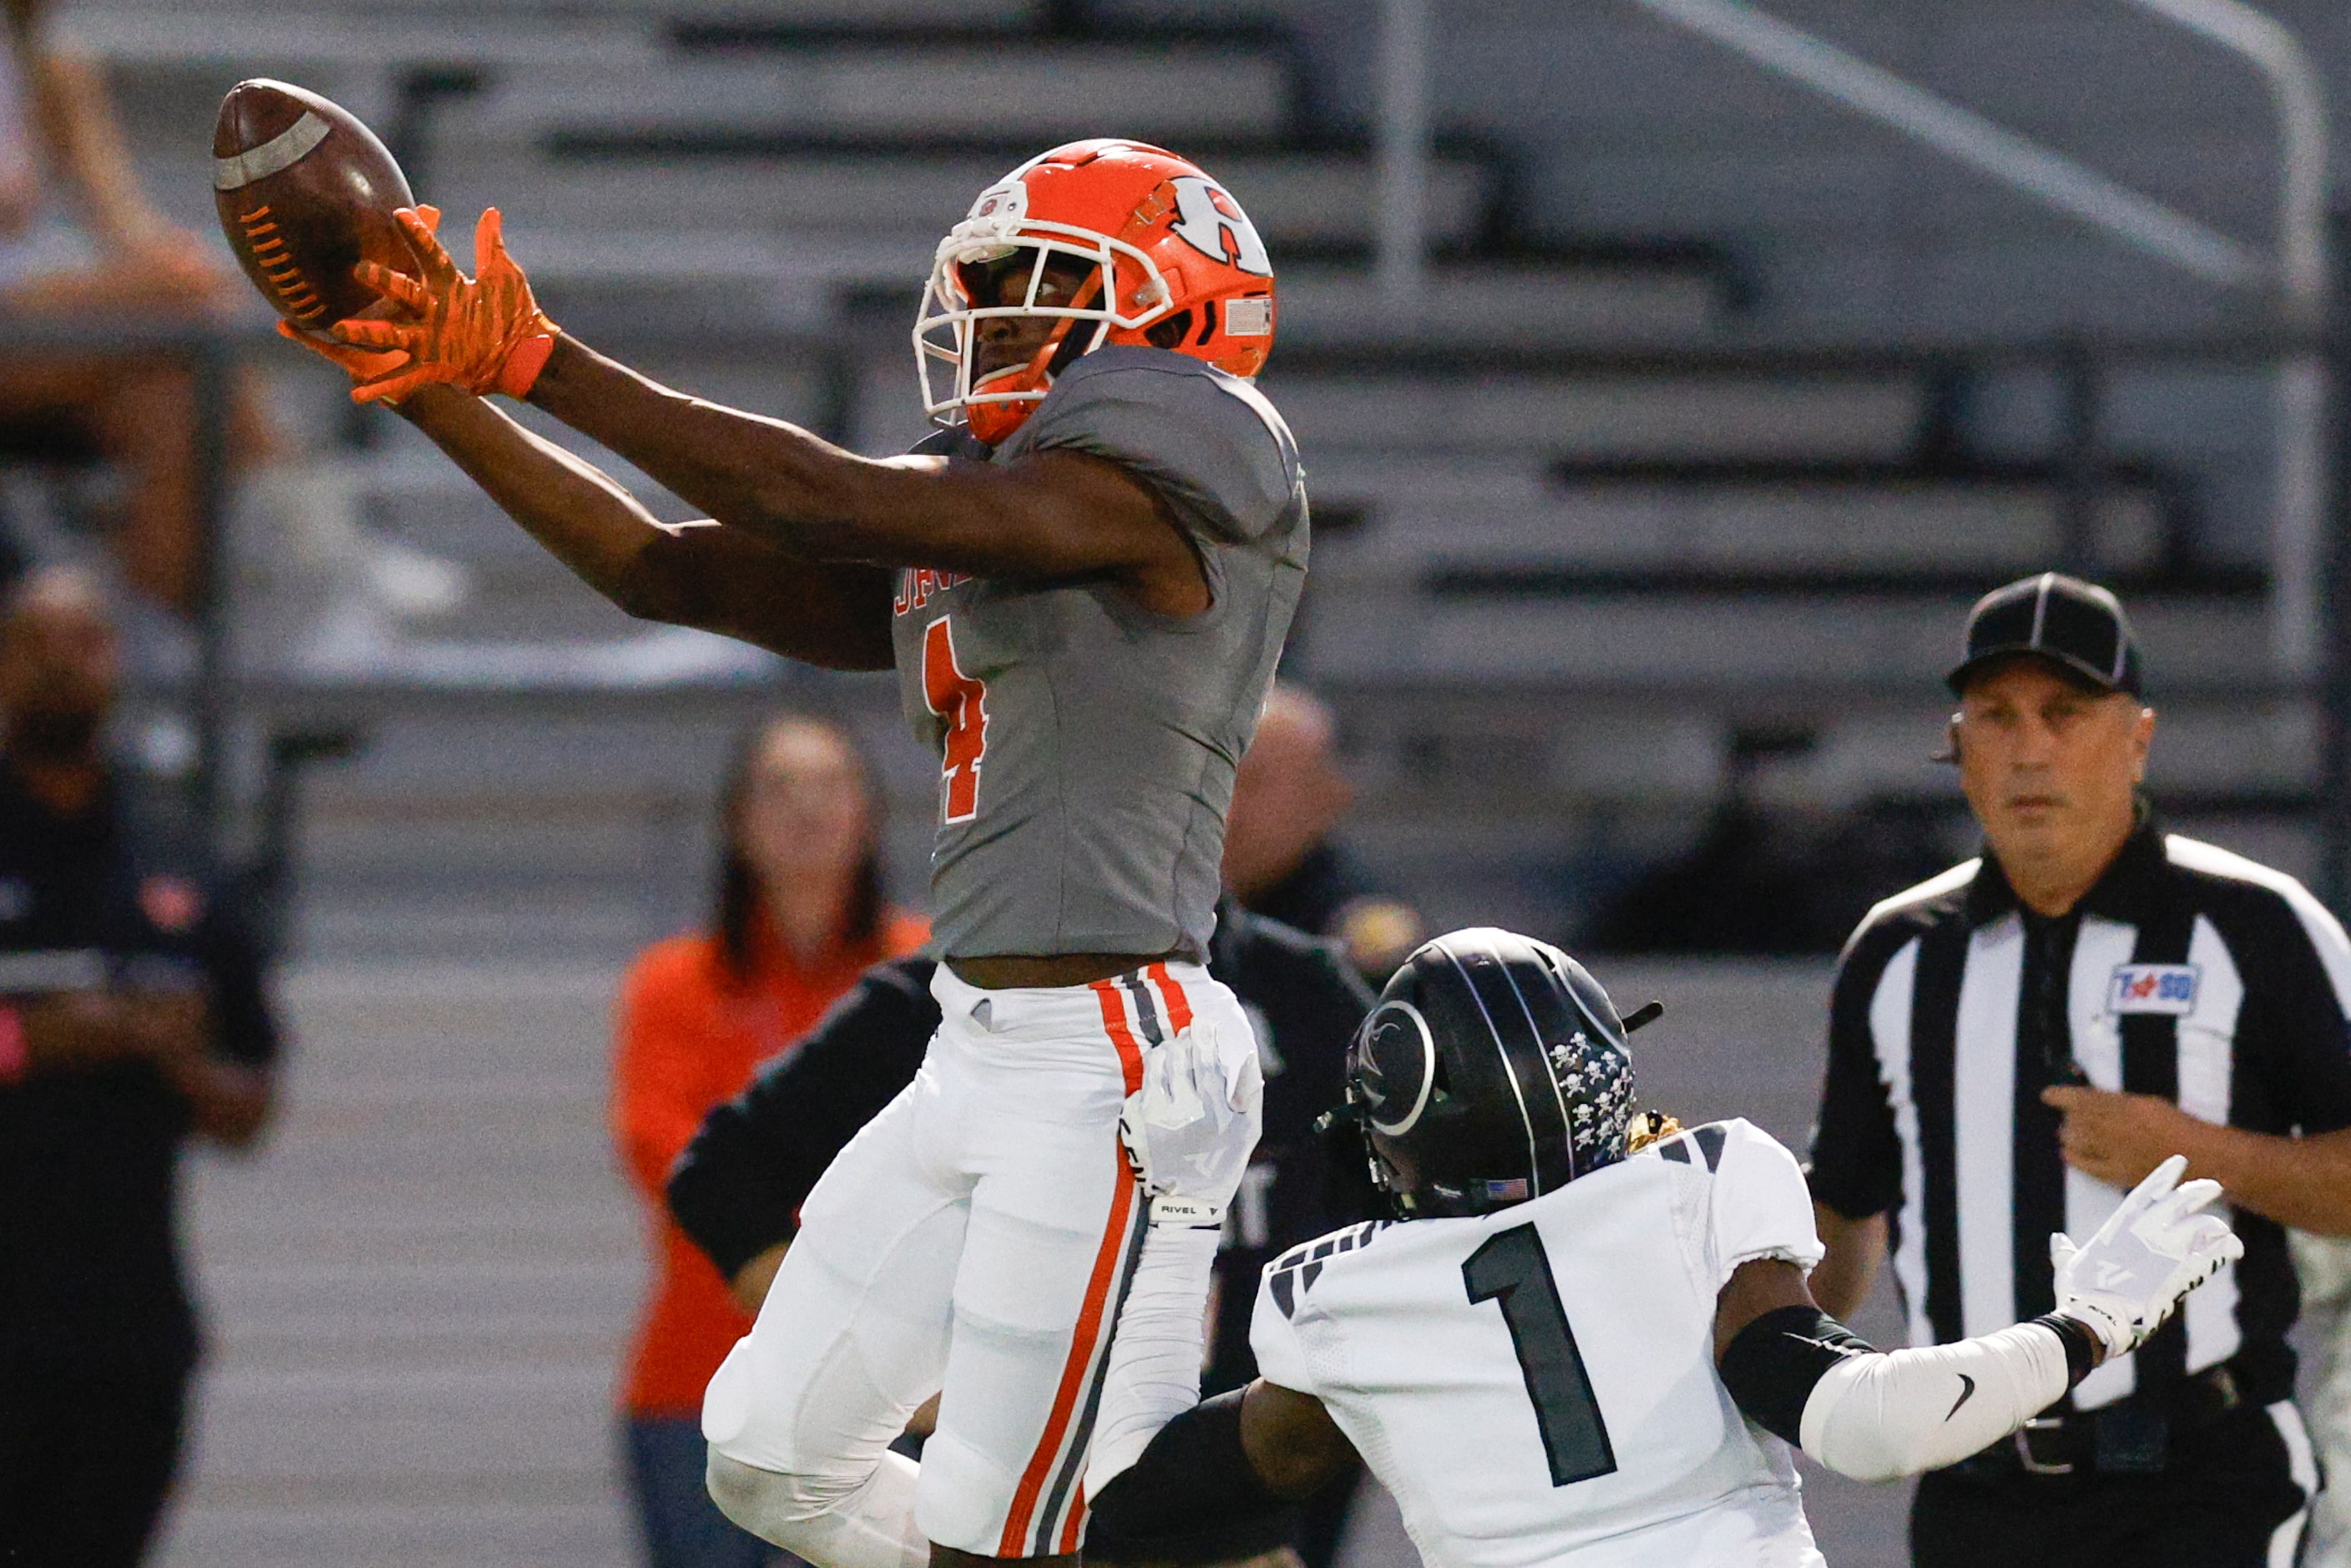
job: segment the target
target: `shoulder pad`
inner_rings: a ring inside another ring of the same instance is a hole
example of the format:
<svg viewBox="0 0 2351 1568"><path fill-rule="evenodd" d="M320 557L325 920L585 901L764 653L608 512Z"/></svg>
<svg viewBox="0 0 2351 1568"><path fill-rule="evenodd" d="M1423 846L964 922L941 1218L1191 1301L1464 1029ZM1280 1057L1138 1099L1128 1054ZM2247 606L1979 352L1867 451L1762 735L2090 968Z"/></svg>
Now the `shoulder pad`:
<svg viewBox="0 0 2351 1568"><path fill-rule="evenodd" d="M1657 1144L1655 1148L1661 1158L1686 1165L1700 1163L1710 1172L1718 1167L1728 1135L1728 1123L1717 1122L1687 1130Z"/></svg>
<svg viewBox="0 0 2351 1568"><path fill-rule="evenodd" d="M1298 1297L1311 1287L1331 1258L1363 1247L1392 1222L1374 1219L1357 1225L1293 1249L1267 1267L1267 1287L1285 1319L1293 1316Z"/></svg>

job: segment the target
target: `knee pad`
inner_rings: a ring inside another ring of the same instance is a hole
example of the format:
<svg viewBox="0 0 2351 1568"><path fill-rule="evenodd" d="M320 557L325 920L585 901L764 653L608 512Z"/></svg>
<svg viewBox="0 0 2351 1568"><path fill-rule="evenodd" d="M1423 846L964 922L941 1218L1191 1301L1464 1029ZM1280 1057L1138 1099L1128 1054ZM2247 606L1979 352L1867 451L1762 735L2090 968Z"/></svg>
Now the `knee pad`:
<svg viewBox="0 0 2351 1568"><path fill-rule="evenodd" d="M1019 1472L1008 1469L991 1456L961 1440L951 1429L935 1433L925 1444L916 1518L926 1540L982 1557L997 1555L1008 1506L1020 1482Z"/></svg>
<svg viewBox="0 0 2351 1568"><path fill-rule="evenodd" d="M926 1568L930 1544L913 1524L916 1466L900 1455L885 1452L879 1466L865 1473L799 1474L765 1470L729 1458L713 1448L708 1457L705 1481L713 1501L730 1521L759 1538L787 1549L819 1568Z"/></svg>
<svg viewBox="0 0 2351 1568"><path fill-rule="evenodd" d="M778 1544L789 1544L773 1531L808 1521L837 1506L858 1490L865 1478L785 1473L764 1469L729 1458L714 1448L709 1451L705 1479L710 1495L727 1517L752 1532Z"/></svg>

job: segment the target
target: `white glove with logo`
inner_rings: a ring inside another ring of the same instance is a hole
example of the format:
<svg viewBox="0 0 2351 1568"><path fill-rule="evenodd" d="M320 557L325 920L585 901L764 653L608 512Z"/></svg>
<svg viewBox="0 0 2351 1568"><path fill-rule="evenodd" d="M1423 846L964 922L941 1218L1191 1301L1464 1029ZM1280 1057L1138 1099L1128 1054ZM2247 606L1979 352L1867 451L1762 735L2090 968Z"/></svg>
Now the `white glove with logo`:
<svg viewBox="0 0 2351 1568"><path fill-rule="evenodd" d="M2188 1164L2183 1155L2166 1159L2130 1193L2087 1242L2078 1248L2063 1232L2050 1237L2057 1312L2086 1324L2104 1342L2109 1357L2126 1354L2145 1343L2186 1294L2242 1254L2242 1244L2221 1218L2197 1212L2221 1195L2219 1184L2207 1178L2179 1184Z"/></svg>
<svg viewBox="0 0 2351 1568"><path fill-rule="evenodd" d="M1224 1043L1216 1024L1202 1019L1161 1045L1144 1048L1142 1087L1125 1099L1120 1133L1151 1201L1152 1221L1189 1226L1219 1226L1242 1177L1259 1134L1264 1080L1252 1040L1244 1030L1237 1042Z"/></svg>

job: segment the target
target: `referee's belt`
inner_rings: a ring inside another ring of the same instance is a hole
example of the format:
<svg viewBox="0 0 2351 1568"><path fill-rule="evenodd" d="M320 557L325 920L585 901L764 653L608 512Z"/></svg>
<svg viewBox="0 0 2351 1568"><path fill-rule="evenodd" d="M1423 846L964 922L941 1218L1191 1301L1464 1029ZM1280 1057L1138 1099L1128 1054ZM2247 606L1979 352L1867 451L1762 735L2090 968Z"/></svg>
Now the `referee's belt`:
<svg viewBox="0 0 2351 1568"><path fill-rule="evenodd" d="M2094 1410L2047 1415L2028 1421L2007 1439L1950 1467L1944 1473L1983 1482L2005 1481L2019 1476L2050 1477L2160 1472L2167 1468L2173 1439L2190 1435L2245 1406L2248 1403L2229 1366L2224 1363L2184 1377L2158 1396L2133 1397Z"/></svg>

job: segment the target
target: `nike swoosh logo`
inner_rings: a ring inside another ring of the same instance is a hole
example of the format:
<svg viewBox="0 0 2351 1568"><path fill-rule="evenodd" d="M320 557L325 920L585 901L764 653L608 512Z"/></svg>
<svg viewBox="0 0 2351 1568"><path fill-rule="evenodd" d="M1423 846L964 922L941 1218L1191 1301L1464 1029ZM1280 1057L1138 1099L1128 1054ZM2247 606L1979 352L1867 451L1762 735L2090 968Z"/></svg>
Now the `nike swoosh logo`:
<svg viewBox="0 0 2351 1568"><path fill-rule="evenodd" d="M1946 1423L1970 1400L1976 1390L1976 1381L1971 1377L1964 1374L1958 1375L1965 1386L1961 1394L1947 1414L1945 1419Z"/></svg>

